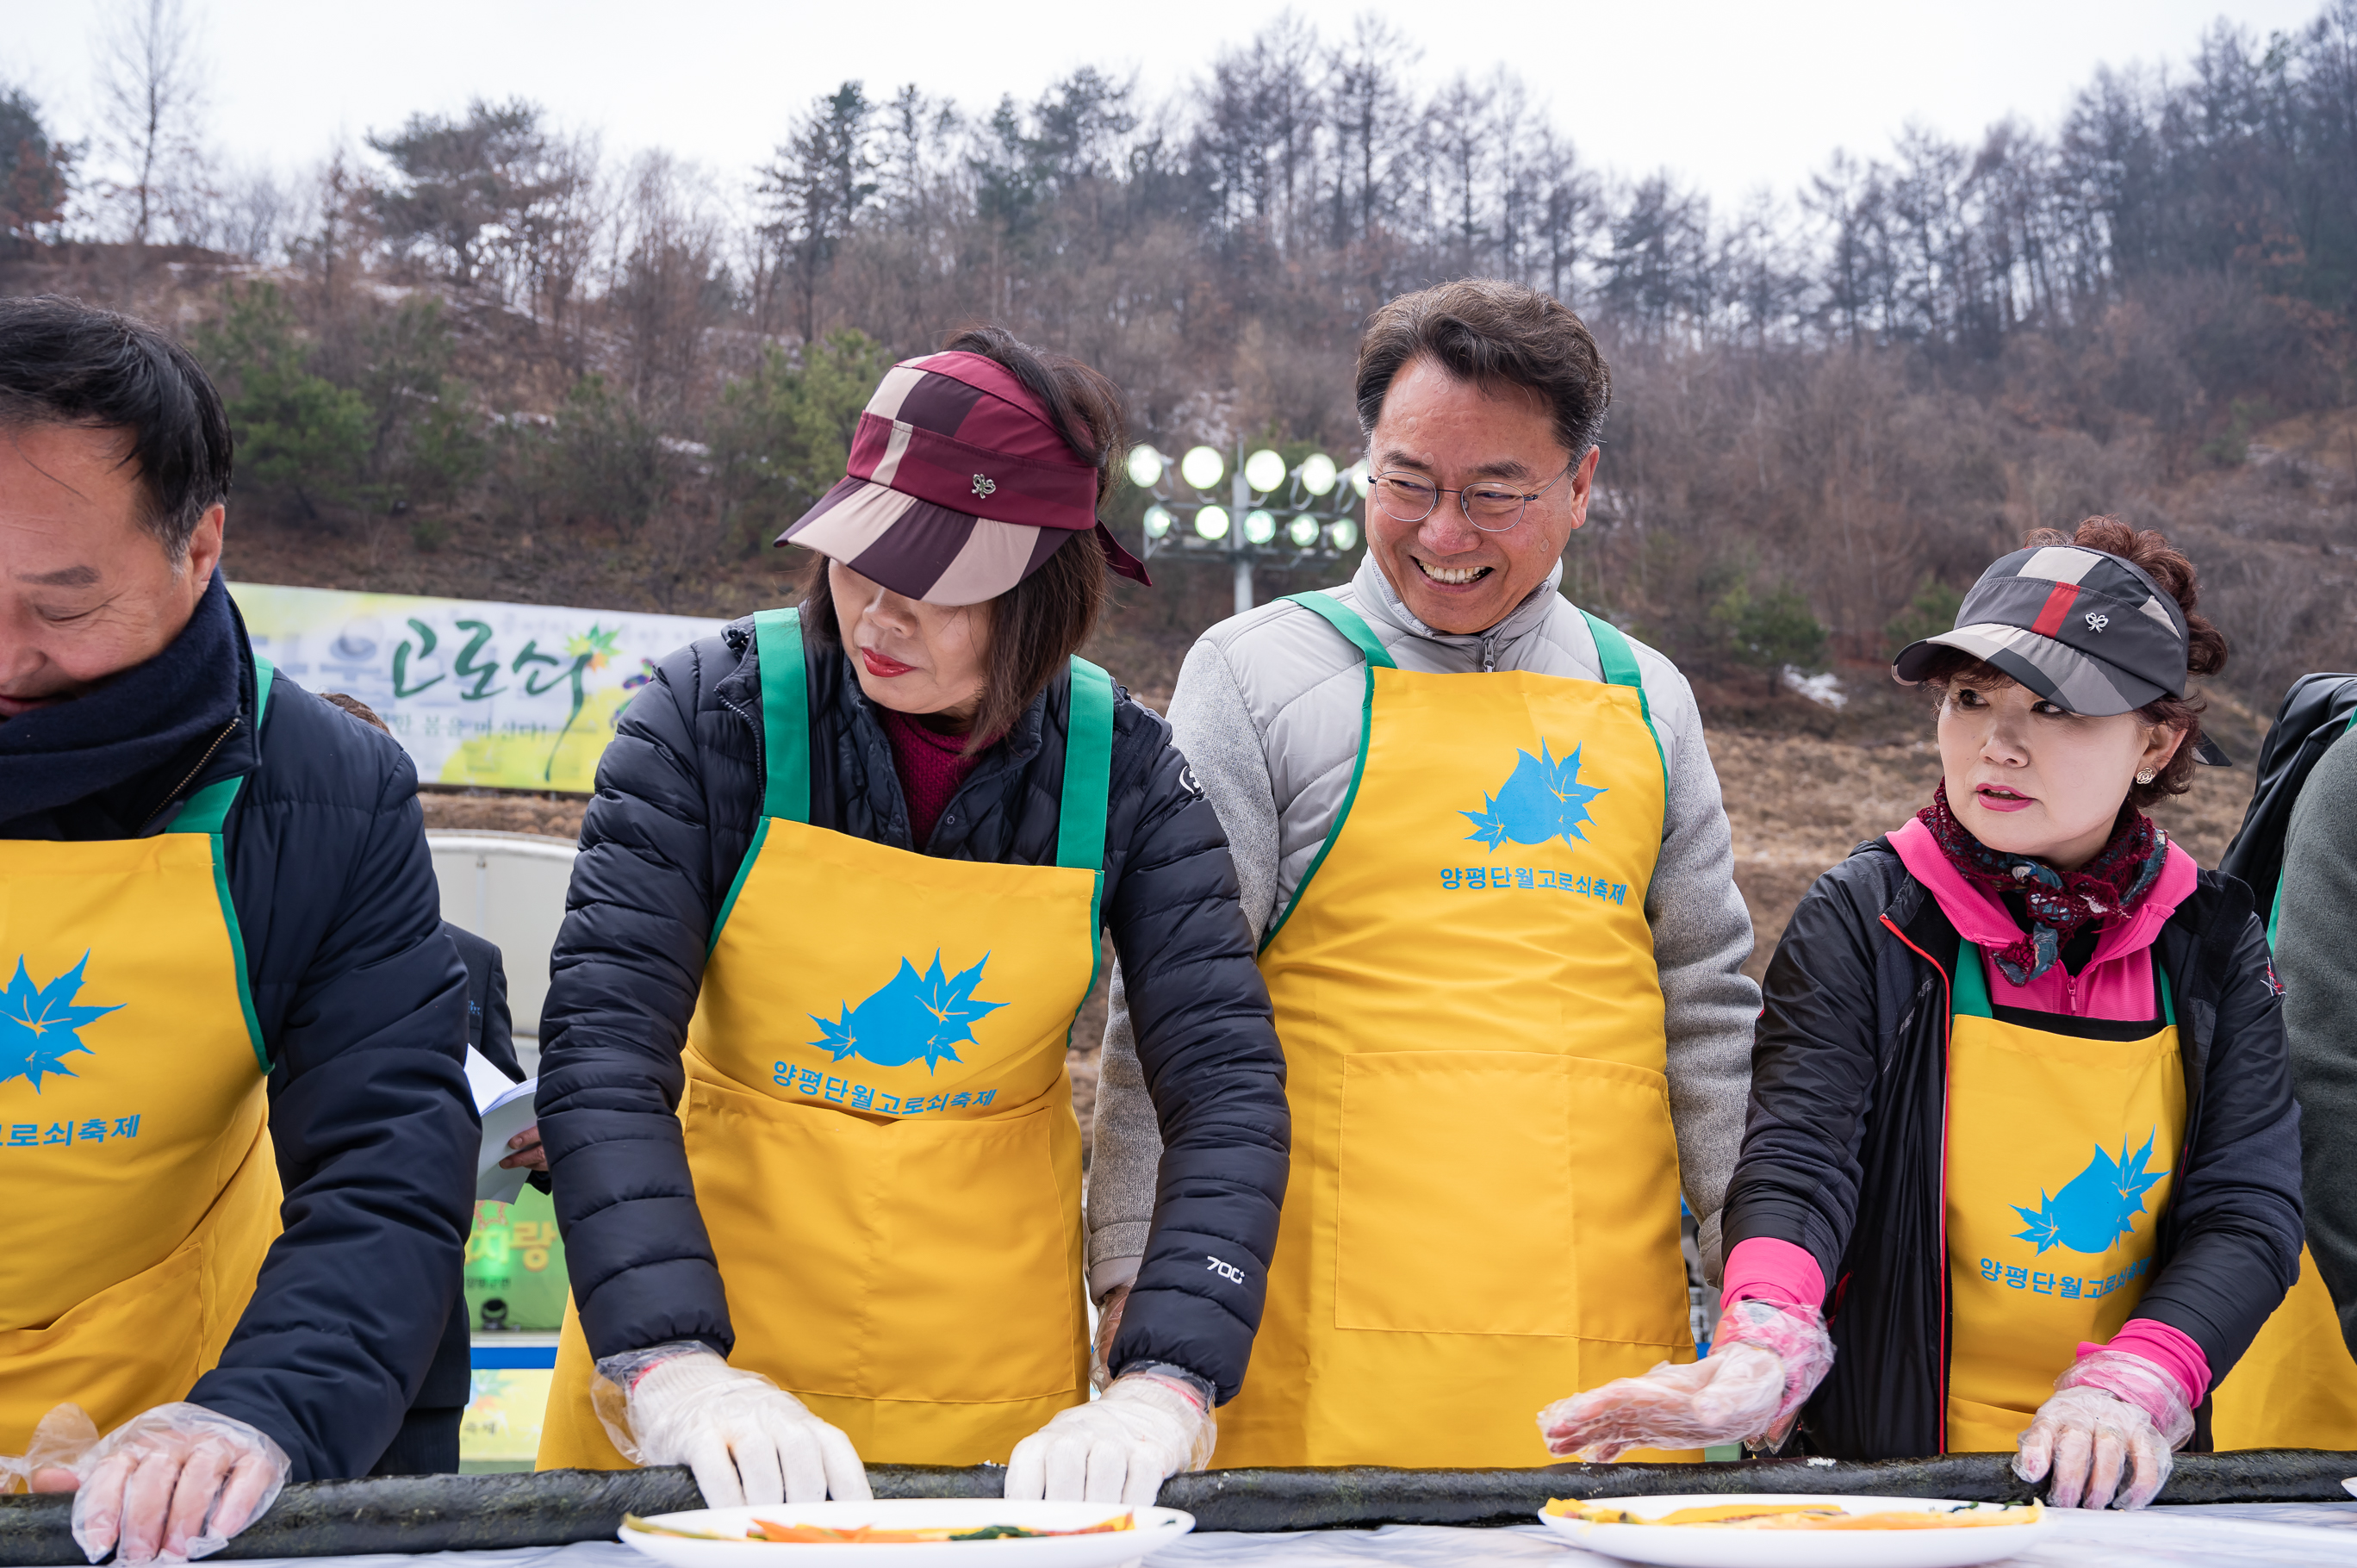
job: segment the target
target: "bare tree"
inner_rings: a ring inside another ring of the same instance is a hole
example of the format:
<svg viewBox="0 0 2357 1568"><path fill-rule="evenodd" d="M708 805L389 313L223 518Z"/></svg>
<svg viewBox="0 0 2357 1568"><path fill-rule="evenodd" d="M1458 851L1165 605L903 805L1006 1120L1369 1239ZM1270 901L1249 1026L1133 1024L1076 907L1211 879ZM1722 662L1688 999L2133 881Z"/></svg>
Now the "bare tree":
<svg viewBox="0 0 2357 1568"><path fill-rule="evenodd" d="M132 207L131 238L135 244L148 244L159 219L191 214L204 200L205 159L199 139L203 69L191 18L181 0L122 0L98 47L98 89L105 143L130 175L115 190Z"/></svg>

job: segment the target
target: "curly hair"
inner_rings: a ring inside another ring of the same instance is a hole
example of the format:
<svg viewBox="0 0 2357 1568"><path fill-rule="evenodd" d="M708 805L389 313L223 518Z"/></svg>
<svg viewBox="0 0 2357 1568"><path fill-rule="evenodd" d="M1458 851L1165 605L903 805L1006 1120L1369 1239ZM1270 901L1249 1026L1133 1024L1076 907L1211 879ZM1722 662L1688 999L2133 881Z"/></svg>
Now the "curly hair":
<svg viewBox="0 0 2357 1568"><path fill-rule="evenodd" d="M2133 564L2177 600L2188 624L2188 676L2208 677L2223 667L2229 652L2226 638L2197 608L2201 586L2195 564L2157 530L2137 530L2115 516L2086 518L2069 536L2050 528L2034 531L2023 536L2023 548L2073 546L2104 552ZM2181 732L2183 739L2149 784L2132 784L2126 801L2140 811L2189 789L2202 734L2200 716L2207 703L2190 689L2184 697L2165 694L2135 711L2143 723ZM1960 650L1944 649L1931 660L1921 682L1944 696L1951 682L1963 678L1975 684L2011 684L2011 676Z"/></svg>

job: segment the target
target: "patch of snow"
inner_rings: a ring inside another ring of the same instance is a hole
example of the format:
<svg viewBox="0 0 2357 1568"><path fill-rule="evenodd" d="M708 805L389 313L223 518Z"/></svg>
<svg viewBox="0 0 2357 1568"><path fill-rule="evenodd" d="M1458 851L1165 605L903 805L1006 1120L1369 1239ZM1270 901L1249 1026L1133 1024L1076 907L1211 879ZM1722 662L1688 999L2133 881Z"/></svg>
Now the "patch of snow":
<svg viewBox="0 0 2357 1568"><path fill-rule="evenodd" d="M1785 665L1781 672L1784 685L1807 700L1836 712L1846 706L1847 699L1835 674L1830 671L1808 676L1794 666Z"/></svg>
<svg viewBox="0 0 2357 1568"><path fill-rule="evenodd" d="M1837 1462L1834 1457L1819 1455L1810 1455L1805 1460L1806 1465L1815 1467L1833 1467Z"/></svg>

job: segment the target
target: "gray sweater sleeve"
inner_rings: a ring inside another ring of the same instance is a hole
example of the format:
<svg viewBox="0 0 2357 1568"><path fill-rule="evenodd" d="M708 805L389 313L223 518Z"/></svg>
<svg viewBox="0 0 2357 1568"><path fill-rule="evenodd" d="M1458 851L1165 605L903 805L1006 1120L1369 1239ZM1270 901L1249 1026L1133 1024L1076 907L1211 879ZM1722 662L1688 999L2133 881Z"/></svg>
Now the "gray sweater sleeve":
<svg viewBox="0 0 2357 1568"><path fill-rule="evenodd" d="M1178 749L1185 756L1226 832L1240 886L1241 905L1257 944L1271 919L1278 883L1278 818L1260 734L1224 656L1209 642L1198 641L1182 665L1168 714ZM1159 1123L1138 1062L1121 969L1116 963L1112 974L1085 1204L1089 1238L1089 1288L1094 1301L1135 1280L1152 1220L1162 1148Z"/></svg>
<svg viewBox="0 0 2357 1568"><path fill-rule="evenodd" d="M2326 752L2305 784L2290 817L2286 843L2277 957L2294 1092L2299 1105L2307 1238L2320 1276L2333 1297L2345 1339L2357 1355L2357 966L2349 957L2357 950L2357 733L2351 733Z"/></svg>
<svg viewBox="0 0 2357 1568"><path fill-rule="evenodd" d="M1698 1220L1705 1277L1717 1284L1721 1264L1720 1209L1739 1152L1749 1091L1751 1044L1760 1008L1760 988L1740 968L1752 951L1754 937L1749 912L1733 880L1731 831L1696 707L1683 675L1668 669L1680 700L1655 703L1674 727L1674 768L1668 782L1663 839L1646 904L1665 1008L1668 1085L1685 1199ZM1648 688L1663 682L1663 670L1647 670Z"/></svg>

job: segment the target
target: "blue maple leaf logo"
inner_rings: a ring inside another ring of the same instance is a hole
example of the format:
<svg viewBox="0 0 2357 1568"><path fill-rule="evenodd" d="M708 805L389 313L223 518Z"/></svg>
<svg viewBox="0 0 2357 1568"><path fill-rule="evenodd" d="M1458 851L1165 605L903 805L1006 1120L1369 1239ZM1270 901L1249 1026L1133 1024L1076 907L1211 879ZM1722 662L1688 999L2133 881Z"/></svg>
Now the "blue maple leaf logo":
<svg viewBox="0 0 2357 1568"><path fill-rule="evenodd" d="M830 1049L837 1062L854 1055L881 1066L899 1066L923 1057L931 1072L942 1058L960 1061L953 1046L974 1040L972 1024L1005 1004L974 998L990 954L953 978L945 975L938 948L928 971L921 973L904 957L893 980L855 1006L846 1004L834 1022L812 1014L823 1036L811 1044Z"/></svg>
<svg viewBox="0 0 2357 1568"><path fill-rule="evenodd" d="M2132 1233L2136 1219L2144 1213L2147 1194L2169 1172L2147 1170L2158 1129L2134 1155L2124 1141L2118 1159L2098 1146L2089 1165L2050 1197L2042 1189L2036 1207L2010 1206L2028 1228L2016 1238L2034 1242L2040 1254L2058 1245L2079 1252L2095 1254L2106 1251L2119 1237Z"/></svg>
<svg viewBox="0 0 2357 1568"><path fill-rule="evenodd" d="M1494 853L1507 842L1534 846L1559 836L1568 846L1586 842L1584 829L1592 820L1587 807L1607 789L1580 783L1577 778L1582 748L1577 746L1566 759L1554 759L1544 740L1537 757L1523 750L1506 785L1496 795L1488 798L1486 811L1459 812L1476 826L1467 839L1487 843Z"/></svg>
<svg viewBox="0 0 2357 1568"><path fill-rule="evenodd" d="M123 1005L92 1006L74 1004L90 955L87 950L80 962L45 986L36 987L31 982L22 955L4 993L0 992L0 1083L21 1075L39 1092L44 1075L77 1076L61 1059L71 1053L92 1054L79 1037L79 1029Z"/></svg>

